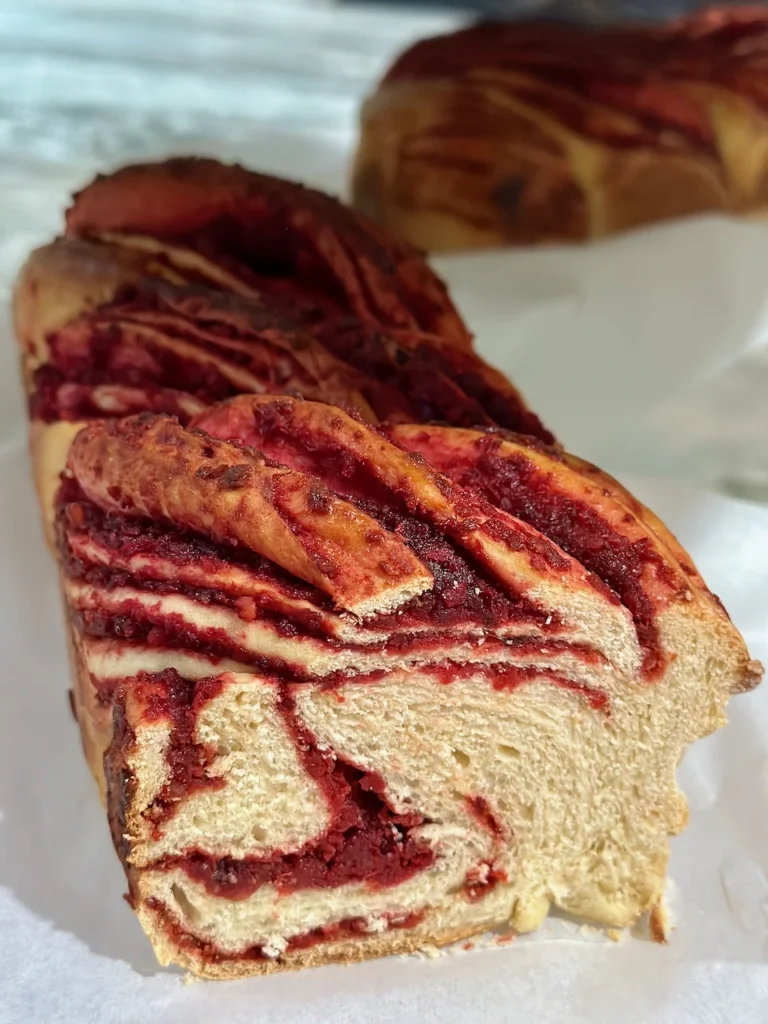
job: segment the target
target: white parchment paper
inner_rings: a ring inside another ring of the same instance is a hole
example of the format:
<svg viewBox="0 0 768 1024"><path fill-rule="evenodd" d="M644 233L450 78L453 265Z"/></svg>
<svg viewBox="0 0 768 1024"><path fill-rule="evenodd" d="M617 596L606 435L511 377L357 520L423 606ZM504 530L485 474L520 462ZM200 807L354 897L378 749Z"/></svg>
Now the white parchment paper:
<svg viewBox="0 0 768 1024"><path fill-rule="evenodd" d="M480 351L514 378L541 416L574 451L610 469L686 479L717 488L739 481L761 483L768 498L768 225L743 222L717 215L652 227L590 245L531 248L448 257L435 261L475 333Z"/></svg>
<svg viewBox="0 0 768 1024"><path fill-rule="evenodd" d="M691 804L691 824L673 843L671 904L677 927L665 949L632 937L611 944L554 919L540 934L508 945L443 955L435 960L401 958L234 983L188 984L175 971L160 971L122 894L126 887L66 701L68 683L55 573L42 542L25 449L25 421L16 379L15 354L7 328L0 339L0 999L0 1023L192 1022L474 1024L512 1022L638 1024L764 1024L768 1019L768 688L733 700L728 727L697 745L686 757L679 774ZM768 233L763 228L706 219L638 234L580 251L561 249L447 259L440 263L477 334L482 351L519 380L535 406L574 450L616 470L675 530L748 639L753 655L768 661L768 509L702 493L681 482L707 478L735 459L734 450L761 457L768 433L752 433L768 403L759 403L762 344L767 334ZM0 200L6 234L0 249L0 273L5 281L24 249L56 228L64 190L88 174L69 172L23 184ZM243 156L294 176L307 175L300 148L272 146ZM702 436L717 437L728 422L733 446L712 461ZM722 380L734 389L721 409L707 400L707 387L722 398ZM325 186L339 182L330 157L317 176ZM625 477L628 470L667 474L667 479ZM679 410L691 429L680 435ZM701 420L690 426L691 408Z"/></svg>

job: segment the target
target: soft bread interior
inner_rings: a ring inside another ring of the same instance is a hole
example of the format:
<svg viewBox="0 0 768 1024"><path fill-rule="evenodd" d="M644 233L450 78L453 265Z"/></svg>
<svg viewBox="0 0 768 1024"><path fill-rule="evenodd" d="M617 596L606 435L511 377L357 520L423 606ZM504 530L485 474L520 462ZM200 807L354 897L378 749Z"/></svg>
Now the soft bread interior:
<svg viewBox="0 0 768 1024"><path fill-rule="evenodd" d="M262 771L259 730L279 696L271 682L249 675L234 675L198 722L198 734L215 752L208 774L225 779L224 789L188 797L155 849L138 840L143 812L153 795L147 787L132 807L133 863L146 865L138 875L138 891L153 930L166 935L168 922L234 958L260 946L267 965L291 964L290 940L353 918L364 918L371 933L388 930L388 920L423 914L413 932L423 941L439 941L460 923L475 930L508 923L521 930L537 927L551 904L606 925L626 926L655 904L662 893L668 850L668 836L684 826L688 808L675 783L675 769L688 743L722 724L728 672L715 638L673 612L662 626L668 640L686 645L664 681L653 685L613 684L609 705L594 708L584 695L536 678L509 690L497 689L482 673L445 684L426 670L370 682L350 681L332 689L306 683L291 687L299 718L319 746L362 769L375 771L385 780L387 801L399 813L417 813L427 821L416 831L435 851L435 864L408 881L382 889L355 882L333 888L287 891L268 885L234 901L212 893L185 872L183 862L154 869L150 859L186 843L217 856L220 837L233 855L244 835L253 853L252 821L258 817L261 840L285 849L285 806L278 800L284 783L301 792L302 818L321 835L328 817L311 817L312 799L297 784L296 761L289 744L270 743L270 793L249 773ZM146 742L140 724L129 770L158 782L155 725L148 727ZM491 870L501 879L478 899L468 898L468 880ZM209 831L196 835L188 830L196 815ZM472 809L479 796L486 817Z"/></svg>

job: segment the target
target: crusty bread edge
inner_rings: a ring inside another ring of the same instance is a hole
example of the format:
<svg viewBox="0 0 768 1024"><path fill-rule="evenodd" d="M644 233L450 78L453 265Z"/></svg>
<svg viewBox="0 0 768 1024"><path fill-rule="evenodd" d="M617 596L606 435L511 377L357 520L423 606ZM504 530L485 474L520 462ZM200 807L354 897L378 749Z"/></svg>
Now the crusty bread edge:
<svg viewBox="0 0 768 1024"><path fill-rule="evenodd" d="M288 952L273 960L233 960L218 962L209 962L200 954L176 945L169 937L159 916L150 909L140 904L136 912L161 965L167 966L173 963L203 978L211 980L230 980L327 965L344 965L387 956L413 953L425 946L445 946L488 931L487 925L437 930L411 930L402 934L394 929L384 935L374 935L319 944L304 950Z"/></svg>

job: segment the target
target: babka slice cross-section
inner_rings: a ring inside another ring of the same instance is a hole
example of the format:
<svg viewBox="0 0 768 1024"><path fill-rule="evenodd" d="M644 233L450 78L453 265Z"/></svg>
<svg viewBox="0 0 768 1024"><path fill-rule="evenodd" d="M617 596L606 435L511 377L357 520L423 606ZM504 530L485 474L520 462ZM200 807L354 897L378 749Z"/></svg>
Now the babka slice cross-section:
<svg viewBox="0 0 768 1024"><path fill-rule="evenodd" d="M390 437L336 408L293 398L239 397L204 411L188 426L154 414L89 425L76 438L58 500L57 528L77 671L76 708L92 770L103 782L116 845L126 867L133 904L162 962L176 961L205 976L225 977L403 951L509 924L520 931L537 927L552 904L604 924L624 927L658 903L663 887L670 834L684 826L687 806L675 783L675 768L688 743L722 725L728 695L757 683L760 669L682 551L651 515L607 478L552 449L511 438L441 427L392 427Z"/></svg>

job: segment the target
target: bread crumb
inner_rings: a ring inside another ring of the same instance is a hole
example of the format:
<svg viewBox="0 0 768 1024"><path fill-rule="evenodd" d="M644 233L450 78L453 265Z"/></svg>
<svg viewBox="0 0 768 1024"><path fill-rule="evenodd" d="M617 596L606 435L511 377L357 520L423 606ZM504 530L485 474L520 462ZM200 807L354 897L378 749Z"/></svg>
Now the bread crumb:
<svg viewBox="0 0 768 1024"><path fill-rule="evenodd" d="M667 944L669 931L667 913L661 900L651 909L648 921L651 940L660 944Z"/></svg>
<svg viewBox="0 0 768 1024"><path fill-rule="evenodd" d="M613 928L609 928L606 930L606 934L610 940L614 942L618 942L622 941L624 933L619 929Z"/></svg>
<svg viewBox="0 0 768 1024"><path fill-rule="evenodd" d="M437 959L441 954L439 948L432 944L425 944L417 950L429 959Z"/></svg>
<svg viewBox="0 0 768 1024"><path fill-rule="evenodd" d="M603 934L603 930L595 926L586 923L579 926L578 933L582 935L591 937L598 936Z"/></svg>
<svg viewBox="0 0 768 1024"><path fill-rule="evenodd" d="M389 928L389 922L385 916L375 914L367 917L365 929L368 933L381 933L385 931Z"/></svg>
<svg viewBox="0 0 768 1024"><path fill-rule="evenodd" d="M288 944L286 939L280 936L275 936L262 945L262 953L267 957L271 959L277 959L286 949Z"/></svg>

